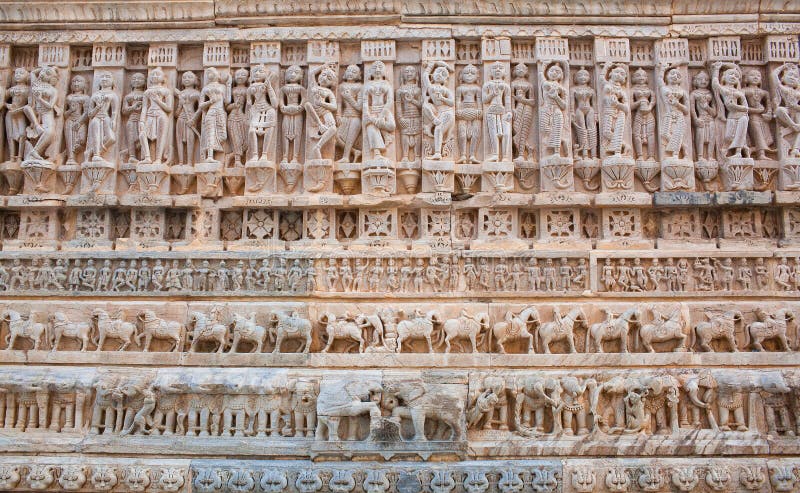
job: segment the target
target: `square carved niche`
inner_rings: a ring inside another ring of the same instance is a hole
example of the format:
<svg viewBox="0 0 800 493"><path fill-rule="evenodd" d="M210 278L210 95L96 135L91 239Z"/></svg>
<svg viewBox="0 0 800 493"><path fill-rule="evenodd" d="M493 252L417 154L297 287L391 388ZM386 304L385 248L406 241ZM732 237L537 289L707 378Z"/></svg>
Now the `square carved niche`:
<svg viewBox="0 0 800 493"><path fill-rule="evenodd" d="M795 207L791 208L784 208L782 212L783 234L784 239L792 241L800 241L800 208Z"/></svg>
<svg viewBox="0 0 800 493"><path fill-rule="evenodd" d="M517 217L516 211L512 209L501 209L481 208L478 213L480 225L480 237L487 240L494 240L505 239L514 237L517 229L516 225Z"/></svg>
<svg viewBox="0 0 800 493"><path fill-rule="evenodd" d="M623 208L621 209L604 209L602 214L603 216L603 239L637 239L641 238L641 214L639 209L633 208Z"/></svg>
<svg viewBox="0 0 800 493"><path fill-rule="evenodd" d="M538 222L539 216L538 211L534 210L519 210L519 233L521 238L524 239L535 240L538 236Z"/></svg>
<svg viewBox="0 0 800 493"><path fill-rule="evenodd" d="M304 211L304 238L314 240L321 240L330 238L332 229L331 210L324 208L310 209Z"/></svg>
<svg viewBox="0 0 800 493"><path fill-rule="evenodd" d="M468 240L477 238L477 233L478 229L477 225L478 211L474 209L464 209L456 211L455 215L455 220L454 231L456 239Z"/></svg>
<svg viewBox="0 0 800 493"><path fill-rule="evenodd" d="M661 234L664 240L689 240L701 238L701 225L700 211L697 209L681 210L671 211L663 214L661 220Z"/></svg>
<svg viewBox="0 0 800 493"><path fill-rule="evenodd" d="M399 217L398 232L399 238L404 239L416 239L421 236L420 217L420 212L416 210L400 210L398 216Z"/></svg>
<svg viewBox="0 0 800 493"><path fill-rule="evenodd" d="M130 236L133 240L148 241L156 241L164 239L165 225L165 213L163 209L141 209L132 211L132 216Z"/></svg>
<svg viewBox="0 0 800 493"><path fill-rule="evenodd" d="M243 235L244 239L257 240L273 239L276 238L278 221L277 218L278 212L270 209L245 209L243 221Z"/></svg>
<svg viewBox="0 0 800 493"><path fill-rule="evenodd" d="M353 240L358 237L358 211L354 209L346 209L342 210L336 210L335 215L335 236L337 240L342 241Z"/></svg>
<svg viewBox="0 0 800 493"><path fill-rule="evenodd" d="M397 211L394 209L362 209L360 212L360 224L361 238L371 239L380 238L393 238L397 237Z"/></svg>
<svg viewBox="0 0 800 493"><path fill-rule="evenodd" d="M453 221L451 211L448 209L424 209L422 213L425 235L428 238L441 238L445 237L449 238L451 235Z"/></svg>
<svg viewBox="0 0 800 493"><path fill-rule="evenodd" d="M111 223L110 212L106 209L92 208L94 209L81 209L77 211L76 220L75 236L77 239L94 240L100 240L109 239L110 235Z"/></svg>
<svg viewBox="0 0 800 493"><path fill-rule="evenodd" d="M236 241L242 239L243 221L243 215L241 211L237 210L224 210L220 212L220 239L224 241Z"/></svg>
<svg viewBox="0 0 800 493"><path fill-rule="evenodd" d="M762 237L761 219L761 215L757 209L733 209L722 212L722 236L726 239L749 239Z"/></svg>
<svg viewBox="0 0 800 493"><path fill-rule="evenodd" d="M542 209L540 212L540 221L541 239L546 240L560 240L574 238L579 238L581 229L580 213L577 208L556 208L552 209Z"/></svg>

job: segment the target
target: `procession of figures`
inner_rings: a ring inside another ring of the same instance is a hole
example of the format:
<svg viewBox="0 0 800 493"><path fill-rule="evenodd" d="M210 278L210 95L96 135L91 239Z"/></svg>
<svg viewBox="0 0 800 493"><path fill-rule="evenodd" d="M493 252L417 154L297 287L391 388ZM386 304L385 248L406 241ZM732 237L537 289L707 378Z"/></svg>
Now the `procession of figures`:
<svg viewBox="0 0 800 493"><path fill-rule="evenodd" d="M735 439L737 433L751 436L796 437L800 407L800 385L796 372L721 369L617 370L568 372L535 370L471 372L459 382L440 383L448 379L443 375L355 371L348 374L304 375L302 371L219 369L144 370L136 374L127 369L101 371L73 369L60 375L54 372L36 374L11 367L0 371L3 375L0 426L4 433L68 434L113 436L254 437L266 440L304 439L322 442L355 441L378 442L476 442L512 439L540 441L586 437L598 440L607 435L662 436L678 439L703 431L720 435L720 439Z"/></svg>
<svg viewBox="0 0 800 493"><path fill-rule="evenodd" d="M0 89L5 125L0 156L6 194L192 193L211 198L233 195L324 193L361 194L384 195L423 192L455 192L454 172L462 193L475 193L476 174L485 172L483 190L514 191L513 173L528 191L531 170L540 175L540 191L638 191L796 190L800 188L800 84L796 38L741 40L737 37L648 41L623 38L597 38L594 45L564 37L527 40L486 37L479 41L439 39L424 40L422 50L387 40L352 46L340 41L309 41L307 47L275 41L253 42L248 48L212 41L199 48L157 43L148 49L102 44L92 48L94 57L105 61L99 66L71 61L87 48L42 44L38 54L25 47L9 47L11 59L27 63L7 68L7 82ZM176 63L198 48L203 51L203 64Z"/></svg>
<svg viewBox="0 0 800 493"><path fill-rule="evenodd" d="M473 352L534 354L612 352L683 352L794 351L800 343L796 322L797 307L783 306L772 308L733 305L729 308L704 307L693 311L686 303L593 305L567 306L530 305L518 308L483 308L460 304L456 314L446 304L447 311L418 305L384 306L365 313L326 305L269 306L242 313L238 308L216 303L208 309L190 308L185 318L162 316L154 309L131 310L124 307L82 307L78 313L62 308L48 312L31 309L27 314L8 307L0 315L0 333L5 334L5 350L23 349L61 351L124 351L129 350L227 354L242 353L404 353Z"/></svg>

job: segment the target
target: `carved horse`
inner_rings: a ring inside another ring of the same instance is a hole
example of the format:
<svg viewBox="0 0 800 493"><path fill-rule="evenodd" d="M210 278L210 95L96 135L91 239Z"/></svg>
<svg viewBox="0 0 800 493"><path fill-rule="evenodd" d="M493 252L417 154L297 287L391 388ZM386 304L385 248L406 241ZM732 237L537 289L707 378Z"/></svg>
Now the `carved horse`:
<svg viewBox="0 0 800 493"><path fill-rule="evenodd" d="M200 342L207 341L213 341L216 345L215 353L223 353L228 340L228 326L218 322L213 314L214 319L209 318L207 315L201 312L190 312L188 325L192 327L191 331L187 332L187 337L191 337L192 341L188 352L197 352L197 347Z"/></svg>
<svg viewBox="0 0 800 493"><path fill-rule="evenodd" d="M499 352L505 354L505 344L513 340L524 339L528 341L527 353L531 353L534 348L534 336L530 333L529 325L532 324L537 327L540 322L539 313L535 307L531 306L524 308L517 316L511 312L507 312L504 320L495 324L489 333L488 352L493 351L492 336L495 339Z"/></svg>
<svg viewBox="0 0 800 493"><path fill-rule="evenodd" d="M153 339L171 340L174 344L170 351L173 352L180 352L183 348L183 344L186 331L184 325L176 321L167 321L157 317L154 311L148 309L140 313L138 317L142 324L142 331L136 337L137 345L141 345L140 341L143 336L145 340L143 348L143 352L148 352Z"/></svg>
<svg viewBox="0 0 800 493"><path fill-rule="evenodd" d="M580 307L575 307L570 310L567 315L563 316L560 321L556 320L543 324L534 331L534 340L541 338L543 351L546 355L551 353L549 346L553 341L566 340L569 346L569 353L575 353L574 330L576 325L588 326L585 315Z"/></svg>
<svg viewBox="0 0 800 493"><path fill-rule="evenodd" d="M275 346L272 353L279 353L282 344L285 339L293 339L302 338L305 342L303 348L302 353L306 354L309 352L312 340L312 326L311 321L300 316L295 312L288 314L280 312L273 312L271 316L271 323L275 323L275 327L270 329L269 333L270 341L275 341Z"/></svg>
<svg viewBox="0 0 800 493"><path fill-rule="evenodd" d="M423 315L415 315L414 318L399 321L396 328L397 336L397 349L398 353L402 352L402 346L404 341L412 339L426 339L429 353L433 353L432 335L436 324L440 323L439 313L435 310L432 310Z"/></svg>
<svg viewBox="0 0 800 493"><path fill-rule="evenodd" d="M233 338L228 352L233 353L237 352L240 342L245 341L253 344L255 353L261 353L266 340L268 331L262 326L256 324L256 314L252 311L247 318L239 314L235 314L232 326L232 330Z"/></svg>
<svg viewBox="0 0 800 493"><path fill-rule="evenodd" d="M714 351L710 344L712 340L721 338L726 340L734 353L739 351L735 339L735 324L743 321L743 316L741 312L737 310L731 310L720 314L713 314L705 313L709 320L700 322L696 324L690 334L689 348L693 348L696 340L699 340L700 348L704 351Z"/></svg>
<svg viewBox="0 0 800 493"><path fill-rule="evenodd" d="M327 337L327 342L325 347L321 352L326 353L330 351L336 339L349 339L358 343L358 352L363 353L365 349L365 341L363 335L362 326L353 321L345 320L338 320L335 314L330 312L326 312L320 317L319 322L325 326L325 330Z"/></svg>
<svg viewBox="0 0 800 493"><path fill-rule="evenodd" d="M759 321L753 322L747 325L745 331L745 347L753 346L758 351L765 351L762 344L764 340L775 338L779 340L784 350L788 352L792 350L787 339L787 329L788 323L794 320L795 316L793 312L786 308L782 308L776 311L774 316L769 315L760 308L755 311Z"/></svg>
<svg viewBox="0 0 800 493"><path fill-rule="evenodd" d="M49 318L51 326L51 334L49 338L51 345L51 351L56 351L63 336L69 339L76 339L81 341L81 352L86 351L90 343L92 328L92 324L88 322L71 322L63 312L57 311L52 314Z"/></svg>
<svg viewBox="0 0 800 493"><path fill-rule="evenodd" d="M641 318L641 312L638 306L633 306L615 318L610 311L607 311L609 317L604 321L592 324L586 332L585 352L590 352L592 339L594 340L595 350L598 353L603 353L603 342L609 340L620 339L620 353L628 353L627 341L629 332L632 325L638 324Z"/></svg>
<svg viewBox="0 0 800 493"><path fill-rule="evenodd" d="M687 350L686 345L688 336L686 333L690 323L690 315L687 305L681 304L680 308L672 312L666 319L660 320L654 319L652 323L643 325L639 330L639 339L647 352L655 352L652 343L657 342L664 342L677 339L680 342L674 351L679 352ZM653 307L649 308L653 313Z"/></svg>
<svg viewBox="0 0 800 493"><path fill-rule="evenodd" d="M451 349L451 341L460 338L469 338L472 348L472 353L477 352L478 340L479 336L482 335L482 331L489 328L490 324L490 317L488 313L483 312L477 314L473 317L462 315L457 318L446 320L443 325L445 352L449 353Z"/></svg>
<svg viewBox="0 0 800 493"><path fill-rule="evenodd" d="M92 312L92 318L94 319L98 337L92 341L96 346L96 351L101 351L105 341L108 338L119 339L122 343L117 351L124 351L132 343L138 345L137 330L136 324L119 319L112 319L106 311L97 307Z"/></svg>
<svg viewBox="0 0 800 493"><path fill-rule="evenodd" d="M42 340L42 336L46 334L46 325L32 321L32 314L28 318L24 318L17 312L13 310L4 310L0 316L0 322L6 322L9 327L9 333L6 337L6 341L7 349L12 350L17 338L23 338L32 340L34 344L33 350L38 350Z"/></svg>

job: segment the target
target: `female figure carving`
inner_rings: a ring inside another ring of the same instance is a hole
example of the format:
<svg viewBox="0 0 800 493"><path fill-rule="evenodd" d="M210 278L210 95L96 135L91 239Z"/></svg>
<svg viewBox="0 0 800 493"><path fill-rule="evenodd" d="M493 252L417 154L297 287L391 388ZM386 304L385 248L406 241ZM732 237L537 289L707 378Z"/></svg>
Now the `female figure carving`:
<svg viewBox="0 0 800 493"><path fill-rule="evenodd" d="M26 159L37 160L43 160L55 137L56 131L56 116L61 113L61 108L58 104L58 91L55 86L58 82L58 68L51 66L46 66L32 70L31 102L26 113L31 124L28 129L28 137L37 139L35 143L26 156Z"/></svg>
<svg viewBox="0 0 800 493"><path fill-rule="evenodd" d="M778 67L773 71L772 76L774 91L775 116L781 129L782 135L788 137L786 153L784 157L800 157L800 70L796 64L788 63Z"/></svg>
<svg viewBox="0 0 800 493"><path fill-rule="evenodd" d="M182 83L184 90L177 92L178 100L178 105L175 111L175 116L177 120L175 132L178 145L178 164L185 165L183 164L193 165L195 161L196 140L197 134L196 124L199 113L198 105L201 97L200 92L197 88L198 83L197 76L191 71L183 72L182 79Z"/></svg>
<svg viewBox="0 0 800 493"><path fill-rule="evenodd" d="M75 75L70 82L71 93L66 97L64 129L64 134L67 156L66 164L72 165L77 164L76 158L78 153L86 145L87 131L87 110L90 98L86 93L86 79L80 75Z"/></svg>
<svg viewBox="0 0 800 493"><path fill-rule="evenodd" d="M635 152L638 159L646 161L654 159L655 141L655 119L654 110L656 102L653 93L648 84L648 78L646 72L640 67L633 73L631 90L632 96L631 108L634 112L632 126L632 138Z"/></svg>
<svg viewBox="0 0 800 493"><path fill-rule="evenodd" d="M478 70L475 66L470 64L463 68L460 75L460 83L456 90L456 102L457 106L456 115L458 119L458 138L459 156L458 163L480 163L475 154L481 138L481 122L482 118L481 99L481 87L476 83L478 78Z"/></svg>
<svg viewBox="0 0 800 493"><path fill-rule="evenodd" d="M749 135L751 144L754 148L757 159L762 160L767 159L766 152L771 151L774 141L769 122L772 120L772 105L768 92L762 88L762 75L760 70L752 67L745 75L745 86L744 91L749 111Z"/></svg>
<svg viewBox="0 0 800 493"><path fill-rule="evenodd" d="M118 97L114 90L114 80L111 72L100 72L98 76L98 90L92 95L88 113L89 119L86 152L86 159L97 162L104 160L104 155L116 141L116 122L119 103Z"/></svg>
<svg viewBox="0 0 800 493"><path fill-rule="evenodd" d="M443 156L443 147L450 139L450 134L455 123L455 116L454 107L455 101L452 93L446 85L451 70L445 61L435 61L425 63L423 74L423 80L426 86L424 93L423 114L425 118L425 134L433 138L433 151L429 159L434 160L441 160Z"/></svg>
<svg viewBox="0 0 800 493"><path fill-rule="evenodd" d="M670 158L680 158L682 151L685 156L686 151L684 140L687 125L686 118L689 112L688 95L681 85L682 79L681 72L676 68L667 69L665 65L660 65L656 68L660 85L659 94L664 104L664 113L661 120L661 135L665 157Z"/></svg>
<svg viewBox="0 0 800 493"><path fill-rule="evenodd" d="M393 112L394 97L391 85L385 78L385 63L376 60L372 65L369 76L365 82L362 114L363 118L365 139L365 151L372 154L370 158L378 160L383 157L383 153L388 145L392 140L392 133L396 129Z"/></svg>
<svg viewBox="0 0 800 493"><path fill-rule="evenodd" d="M205 70L206 84L201 93L198 110L202 115L200 147L201 153L207 162L215 162L214 153L223 151L223 146L227 138L226 114L225 107L226 86L220 82L220 72L212 67Z"/></svg>
<svg viewBox="0 0 800 493"><path fill-rule="evenodd" d="M337 77L332 67L324 65L315 68L310 71L309 76L317 79L317 85L310 88L308 94L309 98L307 112L317 128L317 134L310 137L317 142L310 148L311 159L322 159L322 149L336 134L337 128L333 112L337 110L337 104L336 97L331 88L335 84Z"/></svg>
<svg viewBox="0 0 800 493"><path fill-rule="evenodd" d="M582 68L575 75L574 80L575 84L571 90L573 103L575 108L573 116L573 124L576 129L577 143L576 150L583 159L597 158L597 145L598 141L597 120L597 116L594 108L595 100L595 94L594 90L589 84L591 77L589 72Z"/></svg>
<svg viewBox="0 0 800 493"><path fill-rule="evenodd" d="M747 134L749 121L747 100L740 86L741 76L741 71L735 64L715 62L712 68L712 85L718 105L721 111L717 113L717 118L725 122L724 135L724 143L727 155L734 158L749 157L750 151L747 145Z"/></svg>
<svg viewBox="0 0 800 493"><path fill-rule="evenodd" d="M712 161L716 159L717 143L714 122L717 114L717 110L712 93L709 89L710 79L709 74L703 71L696 74L693 79L693 90L690 95L690 110L694 126L695 150L699 160Z"/></svg>
<svg viewBox="0 0 800 493"><path fill-rule="evenodd" d="M20 161L27 141L27 134L26 130L28 123L28 102L30 95L30 77L28 71L24 68L20 67L15 69L13 76L13 86L7 90L10 102L6 104L7 112L5 118L5 125L9 151L9 156L11 161Z"/></svg>
<svg viewBox="0 0 800 493"><path fill-rule="evenodd" d="M422 130L422 94L419 84L418 70L412 65L401 68L400 86L396 92L398 120L400 126L401 162L413 161L418 157L417 148Z"/></svg>
<svg viewBox="0 0 800 493"><path fill-rule="evenodd" d="M627 69L622 65L610 64L606 63L603 68L604 85L603 90L603 105L602 126L603 150L604 154L619 156L629 152L624 141L624 132L630 113L629 99L624 85L627 79Z"/></svg>
<svg viewBox="0 0 800 493"><path fill-rule="evenodd" d="M542 115L542 144L545 156L566 156L567 152L566 143L564 136L564 113L567 108L567 102L566 91L562 84L564 71L559 63L552 63L547 68L541 85Z"/></svg>
<svg viewBox="0 0 800 493"><path fill-rule="evenodd" d="M125 126L128 161L132 163L137 162L140 153L139 126L144 95L145 77L142 73L132 73L130 80L131 91L123 99L121 113L127 119Z"/></svg>
<svg viewBox="0 0 800 493"><path fill-rule="evenodd" d="M231 102L226 105L226 111L228 112L227 125L227 132L230 139L231 151L234 161L234 167L241 167L247 149L248 125L247 116L245 112L247 105L248 93L247 82L249 75L247 69L241 68L234 73L234 86L231 90Z"/></svg>
<svg viewBox="0 0 800 493"><path fill-rule="evenodd" d="M303 110L306 97L306 90L301 84L303 76L302 68L296 64L286 68L284 83L280 90L280 103L279 108L283 116L282 127L283 144L282 151L282 163L290 162L296 165L300 156L300 146L303 127Z"/></svg>
<svg viewBox="0 0 800 493"><path fill-rule="evenodd" d="M160 164L166 156L166 151L169 139L169 119L173 109L174 101L172 93L166 86L164 73L161 68L157 67L151 70L148 79L148 86L144 93L142 111L139 129L142 162ZM152 159L150 144L152 140L155 145L155 159Z"/></svg>
<svg viewBox="0 0 800 493"><path fill-rule="evenodd" d="M491 67L489 79L483 86L482 100L485 104L485 111L489 142L489 151L486 162L498 162L504 159L510 159L511 139L511 89L509 84L505 81L506 71L502 63L497 62Z"/></svg>
<svg viewBox="0 0 800 493"><path fill-rule="evenodd" d="M513 111L513 123L512 127L513 135L512 141L516 151L516 160L532 160L534 152L534 147L529 141L533 123L535 99L533 84L529 80L529 71L527 65L520 63L514 67L514 78L511 84Z"/></svg>
<svg viewBox="0 0 800 493"><path fill-rule="evenodd" d="M248 131L248 143L247 147L251 160L267 161L277 123L277 113L278 99L277 94L272 84L273 75L262 65L257 65L251 69L251 82L247 91L248 97L247 109L246 113L250 115L250 123ZM258 138L262 138L262 144L259 148Z"/></svg>
<svg viewBox="0 0 800 493"><path fill-rule="evenodd" d="M362 95L361 71L357 65L350 65L345 69L342 82L339 86L339 119L337 135L337 146L342 147L342 157L337 161L341 163L358 162L361 152L360 138L361 133Z"/></svg>

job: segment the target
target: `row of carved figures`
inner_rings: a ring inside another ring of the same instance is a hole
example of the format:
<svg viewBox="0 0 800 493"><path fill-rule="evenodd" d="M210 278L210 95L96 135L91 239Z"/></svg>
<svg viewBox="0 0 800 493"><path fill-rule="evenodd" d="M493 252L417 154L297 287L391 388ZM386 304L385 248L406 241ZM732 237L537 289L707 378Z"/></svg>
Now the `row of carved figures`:
<svg viewBox="0 0 800 493"><path fill-rule="evenodd" d="M67 258L0 261L0 290L9 293L37 291L80 293L152 293L187 291L224 293L259 292L298 294L321 292L367 293L371 292L404 293L507 292L580 292L588 287L591 273L585 258L477 257L445 254L431 257L294 259L282 257L255 259L96 259ZM800 257L791 262L784 256L770 264L763 258L697 257L692 260L684 257L637 259L605 259L598 262L597 273L602 291L631 293L652 292L778 291L789 292L800 290Z"/></svg>
<svg viewBox="0 0 800 493"><path fill-rule="evenodd" d="M320 352L399 353L404 351L433 353L443 348L447 354L455 347L463 351L506 352L506 345L520 346L523 353L549 353L563 345L568 353L578 353L576 342L578 330L585 331L584 352L604 352L605 343L617 340L620 353L628 353L631 337L636 351L693 351L696 345L700 351L714 351L712 344L717 339L724 341L723 350L738 352L737 331L740 327L745 338L741 350L765 351L764 342L769 341L770 350L792 351L794 344L789 342L790 329L795 322L795 311L787 306L771 311L760 306L752 310L753 320L747 323L742 309L704 308L703 319L692 324L690 308L685 304L663 307L654 304L634 305L619 312L603 306L598 322L592 323L586 313L591 306L552 307L552 321L545 321L539 311L545 307L531 305L519 311L508 310L503 317L492 322L492 316L486 312L476 313L464 306L456 317L448 318L436 309L383 307L372 313L337 313L318 306L319 314L314 321L301 314L297 308L271 311L265 316L255 311L243 315L220 304L214 304L208 312L190 311L186 323L162 318L152 309L144 309L129 321L123 313L111 314L104 308L94 308L85 320L73 320L63 311L55 311L42 323L40 314L32 311L26 316L7 308L0 315L0 323L7 327L5 349L12 350L23 338L31 341L35 351L47 345L55 352L68 338L80 343L80 351L88 351L93 344L96 351L103 351L111 339L119 341L118 352L136 346L150 352L152 342L164 341L172 352L262 353L268 345L273 345L272 353L293 352L309 353L315 344Z"/></svg>
<svg viewBox="0 0 800 493"><path fill-rule="evenodd" d="M519 437L529 439L593 435L668 435L676 438L701 429L715 433L747 432L796 437L800 407L800 390L795 373L763 370L708 370L551 372L537 371L470 373L469 383L429 383L421 376L378 374L366 371L316 377L287 375L286 370L247 370L248 374L232 369L183 371L172 368L134 373L120 371L86 372L55 377L17 368L3 380L0 425L5 431L106 435L278 437L311 438L320 441L356 440L369 442L490 441Z"/></svg>
<svg viewBox="0 0 800 493"><path fill-rule="evenodd" d="M714 460L699 464L684 460L658 458L656 464L647 464L640 461L619 459L610 463L583 459L569 460L563 465L549 461L514 461L496 465L486 462L469 461L450 463L445 466L365 463L330 466L300 464L293 466L271 461L249 462L244 466L227 461L206 462L197 461L190 467L186 464L163 465L141 461L135 462L124 459L103 463L78 463L52 458L37 458L34 462L9 460L0 466L0 488L7 490L26 487L31 490L160 492L237 493L256 491L266 493L317 493L323 491L338 493L397 493L411 489L436 493L516 493L529 490L538 493L569 491L577 493L621 493L641 491L667 491L673 487L684 493L690 493L710 490L725 493L736 491L792 492L797 481L797 466L790 461L746 459Z"/></svg>
<svg viewBox="0 0 800 493"><path fill-rule="evenodd" d="M544 62L536 89L525 64L515 65L511 79L503 63L491 63L481 86L477 67L468 64L459 71L457 88L451 90L452 64L438 61L400 67L399 85L395 90L382 61L368 65L364 81L358 64L345 68L340 83L335 62L308 69L308 84L302 67L292 64L280 76L264 66L236 70L232 77L216 68L206 68L202 88L195 72L182 72L180 89L171 87L162 68L130 74L130 91L120 101L111 72L98 71L94 92L89 96L85 76L73 75L68 95L59 91L60 69L47 65L30 71L16 67L10 87L2 89L9 163L19 162L34 181L58 163L76 167L79 159L101 182L117 164L116 147L133 164L169 164L193 166L199 155L200 163L238 167L251 163L278 163L288 169L301 163L331 161L386 167L392 162L396 144L399 163L423 160L476 164L498 162L540 162L551 170L543 174L546 190L572 189L572 166L587 188L596 190L601 160L608 158L611 171L604 188L631 189L634 177L621 167L620 157L638 161L637 172L646 190L657 190L658 161L672 162L662 174L662 190L691 190L695 171L706 186L716 178L721 162L729 176L728 190L753 189L752 160L778 160L787 165L783 189L798 189L800 178L800 70L795 63L782 64L770 72L771 92L763 88L760 68L742 69L734 63L716 62L693 75L691 92L685 88L686 69L658 64L652 77L641 67L630 75L628 63L606 63L598 67L602 87L595 89L588 69L576 70L569 89L570 68L566 62ZM34 184L37 192L47 191L45 182ZM692 146L698 166L692 167Z"/></svg>

